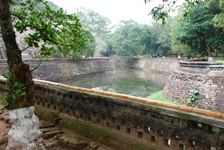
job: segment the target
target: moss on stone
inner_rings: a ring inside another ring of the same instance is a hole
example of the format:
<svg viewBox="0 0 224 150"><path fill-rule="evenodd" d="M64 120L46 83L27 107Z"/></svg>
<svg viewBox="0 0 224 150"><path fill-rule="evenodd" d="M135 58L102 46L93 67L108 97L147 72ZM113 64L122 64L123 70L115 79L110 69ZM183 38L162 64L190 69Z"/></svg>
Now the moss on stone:
<svg viewBox="0 0 224 150"><path fill-rule="evenodd" d="M83 123L77 122L71 119L70 119L64 115L60 115L60 123L61 127L63 127L71 130L71 131L88 138L92 139L96 141L107 143L110 145L122 147L125 149L130 149L139 150L146 149L145 145L141 145L139 144L133 143L133 141L128 142L126 138L126 140L122 140L122 138L115 134L111 133L99 128L97 128L92 125L88 125ZM57 113L52 111L50 111L45 108L40 107L36 107L35 112L38 117L45 119L52 122L55 122L55 118L58 118ZM151 148L152 150L155 148Z"/></svg>

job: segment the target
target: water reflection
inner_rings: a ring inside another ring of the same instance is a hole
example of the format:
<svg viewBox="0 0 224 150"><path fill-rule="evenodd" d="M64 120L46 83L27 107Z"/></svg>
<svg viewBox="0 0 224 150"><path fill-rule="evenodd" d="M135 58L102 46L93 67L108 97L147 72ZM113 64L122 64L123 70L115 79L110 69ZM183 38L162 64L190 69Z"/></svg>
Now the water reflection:
<svg viewBox="0 0 224 150"><path fill-rule="evenodd" d="M152 93L157 92L163 89L166 83L168 76L168 74L164 74L152 72L137 70L125 70L123 71L116 71L103 73L90 76L84 78L80 78L72 81L63 81L63 83L74 86L87 88L113 92L118 93L142 97L146 98L148 96Z"/></svg>

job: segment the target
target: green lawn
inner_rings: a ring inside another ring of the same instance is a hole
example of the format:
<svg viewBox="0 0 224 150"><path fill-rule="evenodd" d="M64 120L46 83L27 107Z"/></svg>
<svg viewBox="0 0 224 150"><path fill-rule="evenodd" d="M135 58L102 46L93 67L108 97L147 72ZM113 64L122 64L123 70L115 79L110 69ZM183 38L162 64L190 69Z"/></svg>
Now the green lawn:
<svg viewBox="0 0 224 150"><path fill-rule="evenodd" d="M223 57L213 57L214 61L217 62L224 62L224 61Z"/></svg>
<svg viewBox="0 0 224 150"><path fill-rule="evenodd" d="M174 104L179 105L183 105L183 102L181 101L176 101L168 100L163 96L162 91L158 91L160 92L153 93L149 96L147 98L149 99L158 101L163 102Z"/></svg>

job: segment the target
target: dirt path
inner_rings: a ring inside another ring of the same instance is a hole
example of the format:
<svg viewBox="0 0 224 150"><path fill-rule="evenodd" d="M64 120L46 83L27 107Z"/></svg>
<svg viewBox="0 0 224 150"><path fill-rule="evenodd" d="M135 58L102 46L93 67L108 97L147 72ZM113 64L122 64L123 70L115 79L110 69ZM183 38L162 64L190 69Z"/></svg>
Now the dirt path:
<svg viewBox="0 0 224 150"><path fill-rule="evenodd" d="M4 106L0 104L0 150L6 149L5 148L8 140L8 136L7 136L9 131L11 127L10 123L9 122L9 117L8 112L4 107Z"/></svg>

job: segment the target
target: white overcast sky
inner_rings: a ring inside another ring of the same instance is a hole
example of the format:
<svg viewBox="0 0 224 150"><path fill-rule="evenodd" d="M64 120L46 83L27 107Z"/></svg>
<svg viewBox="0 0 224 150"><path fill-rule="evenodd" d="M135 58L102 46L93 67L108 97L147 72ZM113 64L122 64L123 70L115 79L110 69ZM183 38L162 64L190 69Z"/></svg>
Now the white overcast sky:
<svg viewBox="0 0 224 150"><path fill-rule="evenodd" d="M114 24L118 24L120 20L128 20L132 19L137 22L143 24L150 24L151 19L148 15L152 6L154 6L157 2L158 4L158 0L154 0L153 2L146 4L145 5L144 0L110 0L112 1L106 0L49 0L51 1L60 7L61 7L69 13L74 13L76 9L76 8L83 7L94 10L95 11L101 15L101 16L106 17Z"/></svg>

